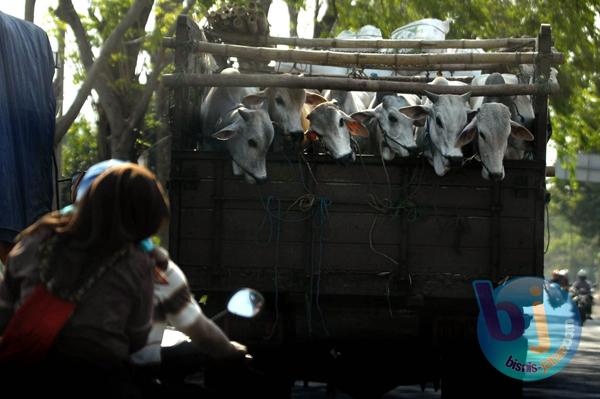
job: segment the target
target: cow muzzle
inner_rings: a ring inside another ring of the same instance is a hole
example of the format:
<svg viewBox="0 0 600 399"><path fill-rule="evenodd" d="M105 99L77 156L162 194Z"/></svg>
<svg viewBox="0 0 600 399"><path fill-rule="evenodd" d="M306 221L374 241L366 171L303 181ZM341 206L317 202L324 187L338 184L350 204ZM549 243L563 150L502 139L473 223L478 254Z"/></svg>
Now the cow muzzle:
<svg viewBox="0 0 600 399"><path fill-rule="evenodd" d="M345 165L355 160L355 156L353 152L352 152L338 158L336 158L336 162L340 164Z"/></svg>

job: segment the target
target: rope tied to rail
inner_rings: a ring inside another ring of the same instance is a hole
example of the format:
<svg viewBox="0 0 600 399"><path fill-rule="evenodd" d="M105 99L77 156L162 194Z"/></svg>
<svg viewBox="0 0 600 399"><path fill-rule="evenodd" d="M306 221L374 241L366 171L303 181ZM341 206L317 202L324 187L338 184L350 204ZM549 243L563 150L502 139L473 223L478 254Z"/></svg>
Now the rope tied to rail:
<svg viewBox="0 0 600 399"><path fill-rule="evenodd" d="M315 255L315 244L314 233L311 242L311 266L309 296L307 307L307 314L309 335L312 335L312 316L313 296L315 299L315 304L323 331L328 336L330 335L320 305L320 287L324 241L325 227L328 221L329 213L329 208L332 202L328 197L318 197L318 205L315 209L313 223L313 228L317 228L318 232L316 258ZM316 288L316 294L312 291Z"/></svg>

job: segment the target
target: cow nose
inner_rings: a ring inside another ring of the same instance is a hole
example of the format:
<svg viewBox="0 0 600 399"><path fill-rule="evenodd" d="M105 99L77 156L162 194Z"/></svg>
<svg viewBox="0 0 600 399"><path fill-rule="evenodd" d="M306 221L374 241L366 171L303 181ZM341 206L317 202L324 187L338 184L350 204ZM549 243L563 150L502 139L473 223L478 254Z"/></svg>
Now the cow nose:
<svg viewBox="0 0 600 399"><path fill-rule="evenodd" d="M461 156L450 156L452 157L448 157L449 162L451 167L458 167L462 166L463 157Z"/></svg>
<svg viewBox="0 0 600 399"><path fill-rule="evenodd" d="M343 165L344 165L352 161L353 161L353 153L350 153L336 159L337 162Z"/></svg>
<svg viewBox="0 0 600 399"><path fill-rule="evenodd" d="M499 181L503 179L503 177L502 173L491 173L489 174L490 180L495 181Z"/></svg>
<svg viewBox="0 0 600 399"><path fill-rule="evenodd" d="M290 134L292 140L298 142L302 141L302 140L304 136L304 132L301 130L297 131L291 131Z"/></svg>
<svg viewBox="0 0 600 399"><path fill-rule="evenodd" d="M260 177L255 177L255 181L257 185L261 185L266 183L268 182L268 178L266 175L265 177L258 178Z"/></svg>
<svg viewBox="0 0 600 399"><path fill-rule="evenodd" d="M418 147L416 146L408 146L407 149L410 155L417 155L418 153Z"/></svg>

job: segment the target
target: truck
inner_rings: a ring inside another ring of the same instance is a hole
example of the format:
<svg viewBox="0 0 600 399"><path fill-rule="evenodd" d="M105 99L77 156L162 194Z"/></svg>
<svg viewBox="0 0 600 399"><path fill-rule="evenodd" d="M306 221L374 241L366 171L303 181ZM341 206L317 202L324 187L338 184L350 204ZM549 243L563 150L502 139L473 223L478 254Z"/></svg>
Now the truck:
<svg viewBox="0 0 600 399"><path fill-rule="evenodd" d="M247 344L258 363L279 389L278 397L289 397L293 380L321 381L354 397L379 397L400 384L432 385L444 398L481 396L483 386L498 393L519 397L523 383L504 376L487 362L478 346L476 328L478 309L471 282L489 279L495 286L515 276L543 276L547 196L545 188L550 64L556 59L549 25L542 25L538 38L437 41L433 42L383 41L382 46L491 47L516 46L521 52L487 52L479 55L500 55L467 63L449 55L444 65L419 64L421 69L497 69L499 59L510 59L512 64L530 62L534 67L534 83L502 88L504 93L531 94L535 112L533 158L527 160L505 161L506 178L501 181L483 180L479 162L471 162L439 178L422 157L383 162L378 155L359 154L355 163L341 167L323 154L268 154L269 183L251 186L232 175L230 159L225 154L203 151L199 117L202 99L208 87L231 84L214 73L240 48L256 50L257 57L244 65L261 64L261 74L241 70L247 85L342 89L389 90L423 94L429 77L346 78L305 76L282 77L258 62L262 56L277 61L289 61L291 49L265 55L265 47L283 43L300 46L331 46L331 39L286 39L222 35L238 45L206 43L207 33L187 16L179 16L175 38L165 38L165 45L175 48L175 71L162 79L171 144L168 185L172 215L169 234L169 252L187 276L195 296L206 296L205 313L218 313L233 290L246 285L265 293L266 307L258 318L249 322L230 316L222 325L230 338ZM459 94L475 88L468 87L449 88ZM402 70L403 53L392 68ZM414 71L414 64L403 67Z"/></svg>

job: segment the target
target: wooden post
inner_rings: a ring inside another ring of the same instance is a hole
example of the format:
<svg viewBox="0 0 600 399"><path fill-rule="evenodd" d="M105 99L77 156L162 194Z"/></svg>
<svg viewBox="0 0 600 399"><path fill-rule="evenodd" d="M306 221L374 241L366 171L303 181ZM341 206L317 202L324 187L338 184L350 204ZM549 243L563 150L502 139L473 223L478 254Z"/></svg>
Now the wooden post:
<svg viewBox="0 0 600 399"><path fill-rule="evenodd" d="M536 159L545 162L546 158L547 129L548 125L548 94L540 93L534 96L534 108L536 120L535 132L536 140ZM551 63L549 57L551 53L551 29L550 25L542 25L539 32L537 47L538 56L535 65L534 79L536 84L547 85L549 80Z"/></svg>
<svg viewBox="0 0 600 399"><path fill-rule="evenodd" d="M189 88L184 85L175 88L174 95L173 136L172 145L173 149L180 149L184 148L184 142L183 131L185 122L187 115L187 100ZM180 15L177 20L176 26L175 47L175 54L174 63L176 73L182 74L187 72L187 66L188 56L191 50L190 41L190 33L188 27L188 19L186 15Z"/></svg>
<svg viewBox="0 0 600 399"><path fill-rule="evenodd" d="M536 194L535 237L535 246L536 250L535 257L534 272L536 276L542 277L544 269L544 237L546 197L545 177L547 134L549 117L548 108L548 93L537 93L533 98L535 117L535 160L540 163L540 174L539 181L540 189ZM535 64L534 79L536 84L547 85L549 80L551 62L548 55L552 52L552 45L551 26L547 24L542 24L539 32L536 49L539 54Z"/></svg>
<svg viewBox="0 0 600 399"><path fill-rule="evenodd" d="M184 148L182 134L187 114L187 99L189 88L183 86L174 88L174 99L173 124L171 150L172 151ZM180 15L177 20L175 38L175 56L174 60L175 70L178 74L187 72L187 62L190 49L189 43L190 39L186 15ZM174 261L179 262L180 242L179 236L181 211L171 216L170 220L169 245L170 256ZM172 180L172 174L180 176L180 160L178 159L171 169L170 174L168 187L169 193L169 199L176 209L181 210L181 182ZM171 156L174 161L175 157Z"/></svg>

